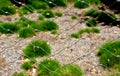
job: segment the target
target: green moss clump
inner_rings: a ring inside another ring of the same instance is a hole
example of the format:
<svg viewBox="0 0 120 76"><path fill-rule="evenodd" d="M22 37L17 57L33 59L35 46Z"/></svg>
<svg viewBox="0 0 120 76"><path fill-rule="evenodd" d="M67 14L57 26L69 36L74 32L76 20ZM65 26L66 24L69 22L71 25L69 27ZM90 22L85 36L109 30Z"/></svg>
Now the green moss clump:
<svg viewBox="0 0 120 76"><path fill-rule="evenodd" d="M85 8L89 7L89 3L86 2L88 1L82 0L77 0L76 2L75 0L74 7L79 8Z"/></svg>
<svg viewBox="0 0 120 76"><path fill-rule="evenodd" d="M100 5L101 3L101 1L99 0L87 0L87 1L89 4L93 4Z"/></svg>
<svg viewBox="0 0 120 76"><path fill-rule="evenodd" d="M30 76L25 73L23 72L17 73L19 72L15 72L12 76Z"/></svg>
<svg viewBox="0 0 120 76"><path fill-rule="evenodd" d="M71 18L72 19L77 19L77 16L76 15L72 15Z"/></svg>
<svg viewBox="0 0 120 76"><path fill-rule="evenodd" d="M24 27L30 27L36 31L37 31L41 28L40 27L37 22L27 19L29 18L21 17L20 21L18 22L21 22L17 25ZM18 25L21 24L23 25Z"/></svg>
<svg viewBox="0 0 120 76"><path fill-rule="evenodd" d="M51 18L55 16L54 12L52 12L52 11L48 9L44 11L43 10L42 15L47 18Z"/></svg>
<svg viewBox="0 0 120 76"><path fill-rule="evenodd" d="M96 20L92 19L87 19L86 22L85 22L88 27L92 27L97 26L98 22L97 24Z"/></svg>
<svg viewBox="0 0 120 76"><path fill-rule="evenodd" d="M24 62L21 66L22 69L27 70L32 69L32 64L29 62Z"/></svg>
<svg viewBox="0 0 120 76"><path fill-rule="evenodd" d="M60 12L56 12L55 14L56 16L61 17L63 14Z"/></svg>
<svg viewBox="0 0 120 76"><path fill-rule="evenodd" d="M78 33L73 33L72 32L71 37L75 38L79 38L80 36L80 34Z"/></svg>
<svg viewBox="0 0 120 76"><path fill-rule="evenodd" d="M110 41L103 44L99 49L99 50L98 54L100 63L103 67L108 68L114 68L120 71L120 66L119 68L120 60L119 62L120 58L120 41L119 40L117 41Z"/></svg>
<svg viewBox="0 0 120 76"><path fill-rule="evenodd" d="M41 15L39 16L39 20L43 21L45 17Z"/></svg>
<svg viewBox="0 0 120 76"><path fill-rule="evenodd" d="M36 10L35 9L32 5L25 5L19 9L19 15L22 16L25 14L32 13Z"/></svg>
<svg viewBox="0 0 120 76"><path fill-rule="evenodd" d="M109 75L105 75L108 76L120 76L120 73L118 71L117 73L113 73Z"/></svg>
<svg viewBox="0 0 120 76"><path fill-rule="evenodd" d="M36 9L49 9L49 7L45 2L37 1L32 1L31 5Z"/></svg>
<svg viewBox="0 0 120 76"><path fill-rule="evenodd" d="M79 66L77 65L64 65L60 70L60 72L61 76L83 76L83 72Z"/></svg>
<svg viewBox="0 0 120 76"><path fill-rule="evenodd" d="M0 10L1 8L0 13L0 15L12 15L16 13L16 8L8 7L1 7Z"/></svg>
<svg viewBox="0 0 120 76"><path fill-rule="evenodd" d="M83 28L85 29L80 29L78 32L74 33L71 34L71 37L78 38L83 34L86 33L100 33L100 30L96 28Z"/></svg>
<svg viewBox="0 0 120 76"><path fill-rule="evenodd" d="M58 30L59 28L59 27L56 23L52 21L47 20L45 21L44 21L39 24L41 28L40 30L43 31L47 31Z"/></svg>
<svg viewBox="0 0 120 76"><path fill-rule="evenodd" d="M1 23L0 28L0 33L9 34L11 34L17 32L19 29L19 27L13 23Z"/></svg>
<svg viewBox="0 0 120 76"><path fill-rule="evenodd" d="M50 1L43 0L39 0L45 2L51 7L62 6L67 6L67 0L48 0Z"/></svg>
<svg viewBox="0 0 120 76"><path fill-rule="evenodd" d="M39 76L52 76L52 73L53 75L57 73L56 70L60 68L61 66L59 62L55 60L49 59L45 59L47 60L43 60L42 63L41 61L38 67L39 72Z"/></svg>
<svg viewBox="0 0 120 76"><path fill-rule="evenodd" d="M24 38L31 37L35 35L35 32L33 31L34 30L28 27L27 28L23 28L19 30L19 37Z"/></svg>
<svg viewBox="0 0 120 76"><path fill-rule="evenodd" d="M26 46L23 50L24 55L29 58L40 57L46 56L50 54L51 54L51 49L50 45L49 45L44 41L38 40L34 40L36 41L33 41Z"/></svg>
<svg viewBox="0 0 120 76"><path fill-rule="evenodd" d="M95 9L92 9L88 10L85 14L85 16L98 17L100 15L100 11Z"/></svg>
<svg viewBox="0 0 120 76"><path fill-rule="evenodd" d="M91 32L94 33L100 33L100 30L97 28L91 28Z"/></svg>

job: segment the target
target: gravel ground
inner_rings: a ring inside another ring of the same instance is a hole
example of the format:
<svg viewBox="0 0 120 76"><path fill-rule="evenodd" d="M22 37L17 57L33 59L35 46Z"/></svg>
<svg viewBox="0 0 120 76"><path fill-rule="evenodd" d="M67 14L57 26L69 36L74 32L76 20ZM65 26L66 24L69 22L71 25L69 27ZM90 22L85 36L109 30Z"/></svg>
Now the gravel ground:
<svg viewBox="0 0 120 76"><path fill-rule="evenodd" d="M70 37L70 34L75 32L78 31L78 30L86 27L84 23L82 22L83 20L83 12L90 8L84 9L77 9L75 8L71 5L70 5L66 8L59 7L57 8L53 8L54 11L59 11L64 13L62 17L57 17L54 19L53 20L59 24L60 28L59 33L60 31L59 35L53 35L48 32L42 33L44 32L36 33L36 36L35 36L31 38L22 39L17 37L17 34L7 35L3 35L5 34L0 35L0 76L11 76L14 72L22 70L20 68L20 66L22 61L22 48L24 48L27 44L33 40L39 39L47 41L51 46L52 48L52 54L50 57L50 58L57 59L62 64L77 64L82 67L85 76L101 76L104 74L110 73L109 72L109 71L101 67L98 60L99 60L97 56L96 57L97 50L101 45L103 43L110 40L120 40L120 28L116 27L105 26L101 26L100 23L98 27L100 29L100 33L98 34L83 34L81 38L79 39L75 39ZM78 14L80 17L78 19L74 20L71 19L71 16L75 14ZM38 14L33 13L35 14L28 15L25 17L33 18L33 15L36 21ZM8 20L8 19L3 19L8 17L1 16L0 19L7 22ZM13 20L12 16L8 18L12 18L9 20ZM89 7L92 8L93 6Z"/></svg>

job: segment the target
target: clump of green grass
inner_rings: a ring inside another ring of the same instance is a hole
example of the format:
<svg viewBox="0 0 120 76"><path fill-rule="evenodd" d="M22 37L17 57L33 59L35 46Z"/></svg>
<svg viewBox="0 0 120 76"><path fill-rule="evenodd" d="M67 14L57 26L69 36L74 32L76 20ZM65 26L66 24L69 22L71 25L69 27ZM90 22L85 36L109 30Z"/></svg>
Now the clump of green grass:
<svg viewBox="0 0 120 76"><path fill-rule="evenodd" d="M88 10L85 14L85 16L98 17L100 15L100 11L95 9L92 9Z"/></svg>
<svg viewBox="0 0 120 76"><path fill-rule="evenodd" d="M51 18L55 16L54 12L48 9L44 11L43 10L42 15L47 18Z"/></svg>
<svg viewBox="0 0 120 76"><path fill-rule="evenodd" d="M59 28L59 27L56 23L52 21L47 20L45 21L44 21L39 24L41 28L40 30L43 31L47 31L58 30Z"/></svg>
<svg viewBox="0 0 120 76"><path fill-rule="evenodd" d="M86 29L82 29L75 33L73 33L72 32L71 37L75 38L79 38L82 34L87 33L100 33L100 30L96 28L84 28Z"/></svg>
<svg viewBox="0 0 120 76"><path fill-rule="evenodd" d="M91 33L100 33L100 30L97 28L91 28Z"/></svg>
<svg viewBox="0 0 120 76"><path fill-rule="evenodd" d="M120 73L118 71L117 73L113 73L109 75L105 75L108 76L120 76Z"/></svg>
<svg viewBox="0 0 120 76"><path fill-rule="evenodd" d="M59 17L61 17L63 14L60 12L55 12L55 15Z"/></svg>
<svg viewBox="0 0 120 76"><path fill-rule="evenodd" d="M37 29L37 32L40 28L40 27L37 22L27 19L29 18L21 17L20 21L18 22L21 22L17 25L24 27L30 27L36 31ZM21 24L22 24L22 25L21 26Z"/></svg>
<svg viewBox="0 0 120 76"><path fill-rule="evenodd" d="M51 34L58 34L58 31L57 30L53 30L52 29Z"/></svg>
<svg viewBox="0 0 120 76"><path fill-rule="evenodd" d="M22 16L25 14L32 13L36 10L35 9L32 5L25 5L19 9L20 11L19 10L19 15Z"/></svg>
<svg viewBox="0 0 120 76"><path fill-rule="evenodd" d="M72 19L77 19L77 16L76 15L72 15L71 18Z"/></svg>
<svg viewBox="0 0 120 76"><path fill-rule="evenodd" d="M80 34L78 33L73 33L72 32L71 37L75 38L79 38L80 36Z"/></svg>
<svg viewBox="0 0 120 76"><path fill-rule="evenodd" d="M99 50L98 54L100 63L103 67L108 68L114 68L118 70L120 70L119 63L120 65L120 60L119 62L120 56L120 41L119 40L117 41L110 41L103 44L99 49Z"/></svg>
<svg viewBox="0 0 120 76"><path fill-rule="evenodd" d="M16 72L11 76L30 76L28 75L27 74L23 72L18 72L20 73Z"/></svg>
<svg viewBox="0 0 120 76"><path fill-rule="evenodd" d="M22 69L27 70L32 69L33 66L32 65L30 62L24 62L21 66Z"/></svg>
<svg viewBox="0 0 120 76"><path fill-rule="evenodd" d="M32 37L36 34L35 33L32 28L26 27L27 28L23 28L19 30L19 37L23 38Z"/></svg>
<svg viewBox="0 0 120 76"><path fill-rule="evenodd" d="M95 19L99 22L104 22L105 25L108 25L112 23L110 22L115 22L117 18L116 17L114 14L107 12L97 10L93 9L89 10L85 13L85 16L90 16L94 18L97 18Z"/></svg>
<svg viewBox="0 0 120 76"><path fill-rule="evenodd" d="M50 45L49 45L44 41L38 40L34 40L36 41L33 41L26 46L23 50L24 55L29 58L40 57L46 56L50 54L51 54L51 49Z"/></svg>
<svg viewBox="0 0 120 76"><path fill-rule="evenodd" d="M101 3L101 1L99 0L93 0L95 1L91 0L87 0L87 1L89 4L93 4L100 5Z"/></svg>
<svg viewBox="0 0 120 76"><path fill-rule="evenodd" d="M32 1L31 5L36 9L49 9L49 7L45 2L37 1Z"/></svg>
<svg viewBox="0 0 120 76"><path fill-rule="evenodd" d="M2 23L0 26L0 33L9 34L11 34L17 32L19 29L19 27L13 23Z"/></svg>
<svg viewBox="0 0 120 76"><path fill-rule="evenodd" d="M85 22L88 27L93 27L98 25L99 24L95 21L97 20L91 19L87 19L86 22Z"/></svg>
<svg viewBox="0 0 120 76"><path fill-rule="evenodd" d="M38 19L42 21L46 18L45 17L41 15L40 15Z"/></svg>
<svg viewBox="0 0 120 76"><path fill-rule="evenodd" d="M52 76L52 73L53 75L57 73L56 70L60 68L61 66L59 62L55 60L49 59L45 59L47 60L43 60L42 63L41 61L38 67L39 73L39 75L44 76Z"/></svg>
<svg viewBox="0 0 120 76"><path fill-rule="evenodd" d="M64 6L67 6L67 0L48 0L50 1L43 0L39 0L45 2L51 7L62 6L66 7Z"/></svg>
<svg viewBox="0 0 120 76"><path fill-rule="evenodd" d="M11 0L0 0L0 9L2 7L6 7L14 5L9 1Z"/></svg>
<svg viewBox="0 0 120 76"><path fill-rule="evenodd" d="M74 7L79 8L85 8L89 7L89 3L87 1L83 0L77 0L76 2L75 0Z"/></svg>
<svg viewBox="0 0 120 76"><path fill-rule="evenodd" d="M1 7L0 10L0 15L12 15L16 13L16 8L8 7Z"/></svg>
<svg viewBox="0 0 120 76"><path fill-rule="evenodd" d="M72 65L68 64L70 65L64 65L60 70L60 75L63 76L83 76L83 72L79 66L77 65Z"/></svg>

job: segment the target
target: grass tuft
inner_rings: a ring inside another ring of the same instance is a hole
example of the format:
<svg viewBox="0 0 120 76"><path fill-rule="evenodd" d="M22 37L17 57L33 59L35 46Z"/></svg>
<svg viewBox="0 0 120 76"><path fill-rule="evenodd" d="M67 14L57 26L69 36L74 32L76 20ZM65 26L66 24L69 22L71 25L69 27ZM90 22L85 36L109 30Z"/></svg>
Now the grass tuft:
<svg viewBox="0 0 120 76"><path fill-rule="evenodd" d="M55 16L54 12L48 9L44 11L43 10L42 15L47 18L51 18Z"/></svg>
<svg viewBox="0 0 120 76"><path fill-rule="evenodd" d="M35 32L33 31L34 30L28 27L24 28L23 28L19 30L19 37L23 38L32 37L35 35Z"/></svg>
<svg viewBox="0 0 120 76"><path fill-rule="evenodd" d="M46 60L41 61L38 67L39 72L39 76L41 75L42 76L52 76L52 74L56 74L57 73L56 70L61 67L60 63L58 61L50 59L46 59Z"/></svg>
<svg viewBox="0 0 120 76"><path fill-rule="evenodd" d="M91 19L87 19L86 22L85 22L88 27L94 27L98 25L99 24L95 21L97 20Z"/></svg>
<svg viewBox="0 0 120 76"><path fill-rule="evenodd" d="M20 73L16 72L11 76L30 76L28 75L27 74L23 72L18 72Z"/></svg>
<svg viewBox="0 0 120 76"><path fill-rule="evenodd" d="M119 63L120 65L120 60L119 62L120 58L120 41L119 40L117 41L110 41L103 44L99 49L98 55L99 57L100 65L101 63L103 67L108 68L115 68L119 70L120 70Z"/></svg>
<svg viewBox="0 0 120 76"><path fill-rule="evenodd" d="M49 31L58 30L59 28L59 27L56 23L52 21L46 20L47 21L43 21L38 25L42 28L39 30L44 31Z"/></svg>
<svg viewBox="0 0 120 76"><path fill-rule="evenodd" d="M86 2L88 1L82 0L77 0L76 2L75 0L74 7L79 8L85 8L89 7L89 3Z"/></svg>
<svg viewBox="0 0 120 76"><path fill-rule="evenodd" d="M7 34L11 34L17 32L19 29L19 27L13 23L1 23L0 28L0 33Z"/></svg>
<svg viewBox="0 0 120 76"><path fill-rule="evenodd" d="M47 55L51 54L51 49L50 45L49 45L44 41L38 40L34 40L36 41L33 41L26 46L23 50L23 54L24 53L26 57L30 58L39 57L47 56Z"/></svg>

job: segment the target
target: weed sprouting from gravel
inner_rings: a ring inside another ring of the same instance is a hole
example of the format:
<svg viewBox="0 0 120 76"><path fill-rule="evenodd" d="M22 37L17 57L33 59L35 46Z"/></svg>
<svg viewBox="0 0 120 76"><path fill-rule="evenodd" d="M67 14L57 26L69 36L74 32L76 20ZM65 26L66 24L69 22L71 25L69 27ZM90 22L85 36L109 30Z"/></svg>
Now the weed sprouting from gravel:
<svg viewBox="0 0 120 76"><path fill-rule="evenodd" d="M30 58L38 57L49 56L47 55L51 54L51 49L50 45L47 44L47 42L39 40L34 40L36 41L33 41L26 46L23 50L24 55Z"/></svg>
<svg viewBox="0 0 120 76"><path fill-rule="evenodd" d="M119 58L120 60L120 41L119 40L117 41L110 41L103 44L99 49L98 55L100 59L99 60L101 65L102 63L103 67L108 68L114 68L120 70L120 67L118 67L120 63Z"/></svg>
<svg viewBox="0 0 120 76"><path fill-rule="evenodd" d="M23 38L32 37L36 34L35 33L32 28L27 28L29 27L20 29L18 35L19 33L19 37Z"/></svg>

